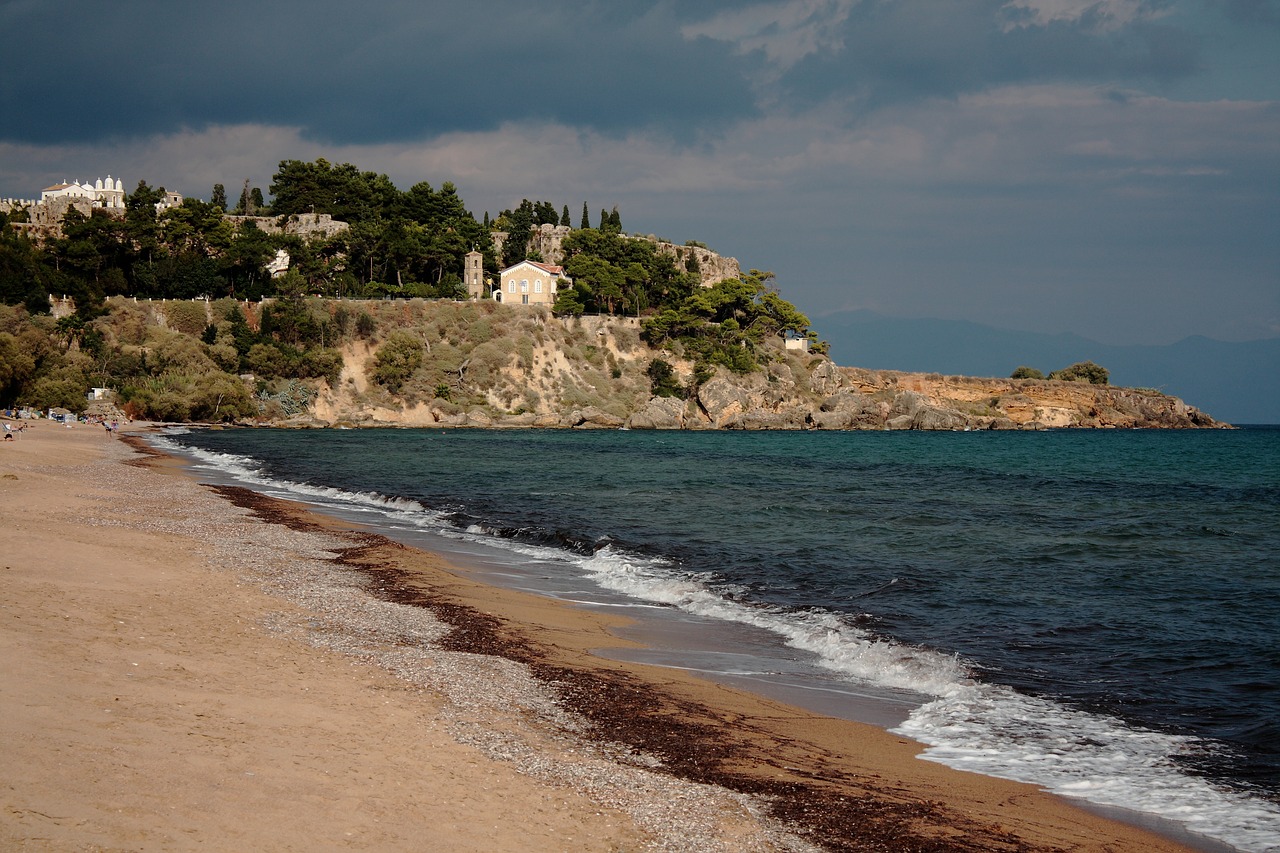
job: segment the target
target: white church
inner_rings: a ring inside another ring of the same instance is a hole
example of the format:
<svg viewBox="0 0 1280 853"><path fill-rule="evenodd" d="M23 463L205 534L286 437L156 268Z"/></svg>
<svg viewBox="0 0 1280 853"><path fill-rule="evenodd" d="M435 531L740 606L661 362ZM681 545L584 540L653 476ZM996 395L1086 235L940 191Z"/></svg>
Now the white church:
<svg viewBox="0 0 1280 853"><path fill-rule="evenodd" d="M125 206L125 194L122 181L108 175L106 179L98 178L94 183L64 182L43 189L41 195L41 203L60 198L77 198L89 200L93 207L117 210L123 210Z"/></svg>

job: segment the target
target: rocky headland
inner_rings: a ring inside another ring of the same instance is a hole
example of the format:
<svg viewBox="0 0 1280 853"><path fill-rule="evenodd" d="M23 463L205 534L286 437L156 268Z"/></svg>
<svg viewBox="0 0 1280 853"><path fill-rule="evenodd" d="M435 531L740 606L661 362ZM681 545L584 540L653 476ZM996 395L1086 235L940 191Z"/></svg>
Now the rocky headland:
<svg viewBox="0 0 1280 853"><path fill-rule="evenodd" d="M343 367L337 383L323 383L304 411L273 414L272 423L293 426L432 426L491 428L827 430L1029 430L1053 428L1211 428L1227 426L1179 399L1156 391L1066 381L948 376L838 366L824 356L786 349L779 339L773 361L752 373L734 373L722 367L695 379L696 365L675 349L654 349L641 340L639 320L613 317L556 318L548 312L516 306L428 304L402 308L405 317L423 311L418 321L401 324L423 342L428 357L394 393L375 380L379 342L356 341L342 346ZM674 396L655 396L647 369L655 359L671 364L682 391Z"/></svg>

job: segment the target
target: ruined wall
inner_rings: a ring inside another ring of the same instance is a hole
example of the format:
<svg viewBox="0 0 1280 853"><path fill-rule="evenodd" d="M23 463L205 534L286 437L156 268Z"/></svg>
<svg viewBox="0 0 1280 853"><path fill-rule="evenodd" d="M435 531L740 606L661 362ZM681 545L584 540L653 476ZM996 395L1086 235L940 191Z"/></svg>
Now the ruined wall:
<svg viewBox="0 0 1280 853"><path fill-rule="evenodd" d="M669 242L659 241L655 238L648 238L653 240L659 253L675 256L687 272L691 269L691 261L696 261L696 265L703 287L710 287L725 279L737 279L741 272L739 262L734 258L722 256L708 249L698 246L678 246Z"/></svg>
<svg viewBox="0 0 1280 853"><path fill-rule="evenodd" d="M330 214L305 213L282 216L245 216L225 214L224 219L237 227L244 222L252 220L263 233L296 235L305 239L327 239L347 231L350 226L346 222L334 220Z"/></svg>
<svg viewBox="0 0 1280 853"><path fill-rule="evenodd" d="M696 267L703 287L709 287L725 279L735 279L739 277L741 270L737 259L722 256L704 247L687 245L681 246L659 239L653 235L624 235L630 239L647 240L655 245L657 252L675 257L682 269L689 271L691 267ZM573 229L568 226L545 224L532 228L528 248L529 252L538 251L544 263L559 265L564 263L563 242ZM503 246L509 235L505 232L496 231L491 234L497 256L501 257Z"/></svg>
<svg viewBox="0 0 1280 853"><path fill-rule="evenodd" d="M123 210L102 208L97 207L91 199L77 196L58 196L26 207L29 222L11 222L10 225L17 231L37 243L63 237L62 222L68 210L74 208L88 218L96 209L116 218L123 218Z"/></svg>

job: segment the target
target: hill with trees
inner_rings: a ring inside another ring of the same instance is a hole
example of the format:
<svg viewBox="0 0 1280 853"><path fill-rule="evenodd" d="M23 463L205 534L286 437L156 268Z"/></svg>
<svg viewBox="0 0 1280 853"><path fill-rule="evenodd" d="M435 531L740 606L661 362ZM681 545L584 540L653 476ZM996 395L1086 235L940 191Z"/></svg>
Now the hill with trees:
<svg viewBox="0 0 1280 853"><path fill-rule="evenodd" d="M104 210L68 211L59 237L37 244L0 216L0 406L83 410L88 387L109 387L129 416L166 421L279 421L483 425L823 428L1011 428L1042 425L1213 425L1213 421L1169 398L1138 403L1119 397L1038 408L1023 391L989 391L982 405L925 381L858 377L831 364L805 316L776 292L772 273L755 270L707 286L688 258L659 251L654 239L623 234L618 210L603 211L592 229L585 201L579 226L563 238L563 266L571 280L552 307L498 305L494 300L465 301L461 278L465 254L480 251L486 271L530 254L527 236L535 226L568 223L569 206L533 200L477 222L449 181L437 190L424 181L401 193L387 177L344 164L285 160L272 180L270 210L246 182L236 212L287 219L323 213L347 222L348 229L314 239L227 215L225 187L217 186L209 203L194 198L162 211L163 190L142 182L127 196L123 217ZM283 250L291 260L288 272L275 277L267 267ZM65 297L75 312L51 316L51 297ZM1082 373L1080 382L1040 383L1053 389L1095 381ZM492 235L506 234L499 260Z"/></svg>

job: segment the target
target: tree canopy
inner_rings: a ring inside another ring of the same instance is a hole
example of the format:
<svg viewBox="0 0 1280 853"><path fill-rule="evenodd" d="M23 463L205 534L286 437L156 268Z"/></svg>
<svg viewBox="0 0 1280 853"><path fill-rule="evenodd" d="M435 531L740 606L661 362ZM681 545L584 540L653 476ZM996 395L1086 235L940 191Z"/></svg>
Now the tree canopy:
<svg viewBox="0 0 1280 853"><path fill-rule="evenodd" d="M437 189L424 180L401 193L386 175L321 160L282 160L271 184L270 215L280 222L315 212L349 224L334 237L307 239L258 227L262 218L225 216L226 185L217 183L210 203L191 197L176 207L160 209L166 191L142 181L126 196L123 217L97 208L87 215L72 207L65 216L60 237L37 243L15 229L9 215L0 216L0 302L46 312L49 293L74 297L81 321L92 321L106 297L118 295L183 299L194 297L251 299L311 295L466 298L462 277L465 254L479 250L490 273L524 259L542 260L530 242L537 227L548 224L571 229L561 243L566 281L559 289L553 311L562 315L594 313L645 317L644 334L652 341L681 346L698 361L745 371L768 357L762 345L772 336L807 333L808 320L773 290L772 274L757 271L704 288L693 251L661 249L653 240L623 235L618 207L601 211L597 228L590 228L585 200L579 229L571 228L568 205L528 199L482 224L470 213L454 185L446 181ZM293 309L273 308L263 319L276 351L256 351L259 370L307 372L288 348L305 349L306 327ZM261 191L244 180L237 213L268 212ZM283 250L290 257L288 274L274 279L266 268ZM494 231L506 231L501 258L495 253ZM1076 364L1070 377L1097 377ZM249 351L236 344L237 359L250 359Z"/></svg>

